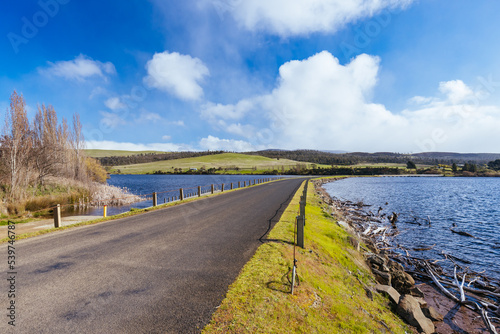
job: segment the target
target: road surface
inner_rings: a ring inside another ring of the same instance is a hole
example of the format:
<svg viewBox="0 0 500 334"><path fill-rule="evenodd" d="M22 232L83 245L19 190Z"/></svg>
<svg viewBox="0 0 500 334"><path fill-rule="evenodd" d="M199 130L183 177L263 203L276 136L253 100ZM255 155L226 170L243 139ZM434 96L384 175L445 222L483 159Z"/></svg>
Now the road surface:
<svg viewBox="0 0 500 334"><path fill-rule="evenodd" d="M261 243L259 239L268 229L270 219L277 221L282 213L276 214L277 210L283 210L303 179L288 179L219 195L164 209L114 221L76 228L15 242L15 275L8 275L7 244L0 245L4 259L1 263L4 275L0 300L1 314L0 333L198 333L209 321L213 313L224 297L230 285ZM10 303L15 300L15 327L8 325ZM9 298L8 290L15 289L15 298Z"/></svg>

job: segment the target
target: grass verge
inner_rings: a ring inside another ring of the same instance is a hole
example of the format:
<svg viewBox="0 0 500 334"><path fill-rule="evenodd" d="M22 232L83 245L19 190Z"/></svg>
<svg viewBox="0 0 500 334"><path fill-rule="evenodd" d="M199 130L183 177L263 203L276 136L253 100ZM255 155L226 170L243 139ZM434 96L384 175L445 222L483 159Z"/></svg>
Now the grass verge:
<svg viewBox="0 0 500 334"><path fill-rule="evenodd" d="M259 247L255 255L245 266L237 279L231 286L225 298L202 333L206 334L217 333L398 333L412 332L399 318L391 312L388 300L375 293L371 293L370 287L374 284L374 279L365 265L362 255L353 248L348 240L348 235L323 208L323 204L310 184L307 196L305 239L306 249L297 249L299 286L295 288L294 296L290 294L291 269L293 261L294 222L299 209L300 189L296 194L279 221L269 235L269 240L279 240L266 243Z"/></svg>

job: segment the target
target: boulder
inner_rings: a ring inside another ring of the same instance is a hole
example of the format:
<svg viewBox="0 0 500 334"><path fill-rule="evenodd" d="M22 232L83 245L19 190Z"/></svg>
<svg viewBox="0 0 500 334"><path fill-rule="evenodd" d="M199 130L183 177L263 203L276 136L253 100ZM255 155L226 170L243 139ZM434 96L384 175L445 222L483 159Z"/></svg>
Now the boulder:
<svg viewBox="0 0 500 334"><path fill-rule="evenodd" d="M372 271L374 275L376 280L379 284L386 285L391 285L391 275L387 272L383 272L376 269L372 268Z"/></svg>
<svg viewBox="0 0 500 334"><path fill-rule="evenodd" d="M396 290L402 294L409 294L412 287L414 286L415 282L411 275L403 271L395 271L391 273L391 284Z"/></svg>
<svg viewBox="0 0 500 334"><path fill-rule="evenodd" d="M400 295L393 287L386 285L377 284L375 287L376 290L381 293L389 297L389 298L393 303L397 305L398 304L400 299Z"/></svg>
<svg viewBox="0 0 500 334"><path fill-rule="evenodd" d="M427 334L434 333L435 329L434 325L430 319L426 318L422 311L419 303L413 296L409 295L404 295L400 298L397 309L397 313L406 321L411 325L417 327L418 330Z"/></svg>
<svg viewBox="0 0 500 334"><path fill-rule="evenodd" d="M410 289L410 294L415 297L419 297L424 298L425 296L423 292L417 287L416 288L415 286Z"/></svg>
<svg viewBox="0 0 500 334"><path fill-rule="evenodd" d="M391 271L391 272L398 271L404 271L404 267L399 263L393 260L389 260L388 265L388 266Z"/></svg>
<svg viewBox="0 0 500 334"><path fill-rule="evenodd" d="M425 316L433 321L443 321L444 319L443 315L440 314L436 309L431 306L426 306L428 307L423 307L422 310Z"/></svg>

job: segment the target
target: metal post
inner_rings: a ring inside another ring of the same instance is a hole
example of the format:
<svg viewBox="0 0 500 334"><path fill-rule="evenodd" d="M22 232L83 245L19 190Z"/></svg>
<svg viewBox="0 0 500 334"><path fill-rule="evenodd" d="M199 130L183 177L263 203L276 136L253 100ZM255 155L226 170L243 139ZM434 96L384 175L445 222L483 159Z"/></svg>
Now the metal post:
<svg viewBox="0 0 500 334"><path fill-rule="evenodd" d="M214 194L214 184L212 184L211 187L211 194Z"/></svg>
<svg viewBox="0 0 500 334"><path fill-rule="evenodd" d="M103 216L104 218L107 217L107 205L104 205L103 210Z"/></svg>
<svg viewBox="0 0 500 334"><path fill-rule="evenodd" d="M157 206L157 193L155 192L153 192L153 206Z"/></svg>
<svg viewBox="0 0 500 334"><path fill-rule="evenodd" d="M61 209L60 204L57 204L57 206L54 210L54 226L55 228L59 228L60 227L61 219Z"/></svg>
<svg viewBox="0 0 500 334"><path fill-rule="evenodd" d="M304 224L303 217L299 216L296 217L297 229L297 246L303 248L304 248Z"/></svg>
<svg viewBox="0 0 500 334"><path fill-rule="evenodd" d="M180 188L180 194L179 198L181 201L184 200L184 193L182 188Z"/></svg>
<svg viewBox="0 0 500 334"><path fill-rule="evenodd" d="M201 197L201 186L198 186L198 197Z"/></svg>

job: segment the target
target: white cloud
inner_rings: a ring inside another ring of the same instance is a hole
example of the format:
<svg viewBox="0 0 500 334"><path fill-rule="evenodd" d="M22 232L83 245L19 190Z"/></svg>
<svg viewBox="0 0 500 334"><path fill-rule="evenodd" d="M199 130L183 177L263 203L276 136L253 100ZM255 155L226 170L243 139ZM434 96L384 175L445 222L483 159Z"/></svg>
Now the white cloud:
<svg viewBox="0 0 500 334"><path fill-rule="evenodd" d="M134 121L138 123L145 122L151 122L160 121L164 119L159 115L159 114L151 112L145 110L141 110L139 117Z"/></svg>
<svg viewBox="0 0 500 334"><path fill-rule="evenodd" d="M246 28L250 30L265 30L282 36L301 35L316 32L324 32L333 33L353 21L373 16L385 9L403 8L412 3L413 0L309 0L225 0L226 6L220 6L221 0L209 0L216 8L231 12L237 21Z"/></svg>
<svg viewBox="0 0 500 334"><path fill-rule="evenodd" d="M302 148L315 149L341 149L351 151L383 151L406 152L440 151L475 152L483 151L498 152L500 139L500 107L483 105L469 87L459 80L441 83L436 94L445 93L445 98L420 96L411 99L414 108L396 112L389 111L384 105L374 103L370 100L376 85L380 59L363 53L344 66L331 54L325 51L301 61L291 61L281 66L276 88L268 94L244 99L248 110L259 111L259 119L267 119L267 125L235 113L235 105L215 105L208 114L213 118L213 123L217 128L233 134L243 129L260 128L259 132L240 145L294 149ZM226 126L226 119L240 119L236 125ZM220 140L214 137L206 142L217 144Z"/></svg>
<svg viewBox="0 0 500 334"><path fill-rule="evenodd" d="M231 105L216 104L209 102L204 105L201 110L201 115L206 119L212 120L220 118L223 119L238 120L245 116L254 106L254 102L250 100L242 100L235 105Z"/></svg>
<svg viewBox="0 0 500 334"><path fill-rule="evenodd" d="M126 105L121 101L119 97L114 97L107 99L104 103L108 108L114 111L117 110L126 108Z"/></svg>
<svg viewBox="0 0 500 334"><path fill-rule="evenodd" d="M229 139L220 139L216 137L209 135L208 137L201 139L199 144L202 149L207 150L218 150L231 151L242 152L255 150L255 147L251 144L245 141Z"/></svg>
<svg viewBox="0 0 500 334"><path fill-rule="evenodd" d="M168 122L168 123L173 125L182 127L186 125L185 124L183 120L179 120L177 121L172 121Z"/></svg>
<svg viewBox="0 0 500 334"><path fill-rule="evenodd" d="M162 135L162 140L167 141L171 140L173 138L169 135L164 135L163 137Z"/></svg>
<svg viewBox="0 0 500 334"><path fill-rule="evenodd" d="M95 149L114 150L137 151L158 151L169 152L173 151L194 150L188 146L183 144L165 143L152 143L142 144L126 142L102 141L86 141L87 149Z"/></svg>
<svg viewBox="0 0 500 334"><path fill-rule="evenodd" d="M49 66L46 68L39 69L39 72L44 75L61 77L70 80L83 81L88 78L97 76L106 79L106 74L115 74L116 70L113 64L109 62L103 63L99 61L96 61L84 55L80 55L73 60L67 61L48 62Z"/></svg>
<svg viewBox="0 0 500 334"><path fill-rule="evenodd" d="M448 99L451 103L456 104L463 102L473 97L474 95L473 91L461 80L452 80L454 81L441 82L439 85L439 90L448 97Z"/></svg>
<svg viewBox="0 0 500 334"><path fill-rule="evenodd" d="M121 125L123 125L127 124L127 122L117 114L111 112L101 111L100 110L100 114L102 117L100 123L104 126L109 129L113 129Z"/></svg>
<svg viewBox="0 0 500 334"><path fill-rule="evenodd" d="M205 77L209 75L209 70L201 60L187 55L182 55L176 52L170 53L166 51L162 53L156 53L151 60L149 60L146 66L148 74L143 80L147 85L167 92L185 100L199 100L203 95L203 90L200 84Z"/></svg>

